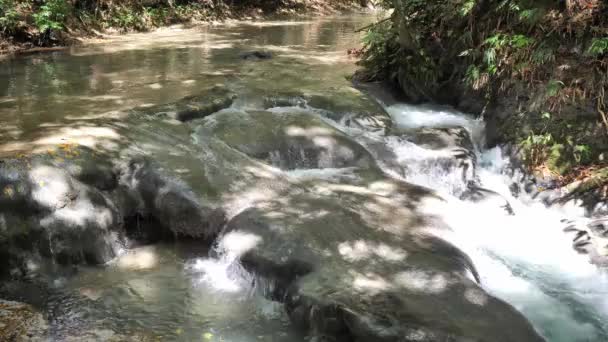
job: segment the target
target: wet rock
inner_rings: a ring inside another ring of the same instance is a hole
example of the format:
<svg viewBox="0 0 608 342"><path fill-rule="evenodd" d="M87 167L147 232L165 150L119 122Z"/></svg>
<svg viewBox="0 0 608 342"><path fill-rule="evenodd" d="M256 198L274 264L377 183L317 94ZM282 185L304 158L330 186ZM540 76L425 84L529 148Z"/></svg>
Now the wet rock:
<svg viewBox="0 0 608 342"><path fill-rule="evenodd" d="M382 170L397 178L406 177L408 173L408 167L400 161L400 158L393 149L389 147L383 137L359 136L357 139L369 152Z"/></svg>
<svg viewBox="0 0 608 342"><path fill-rule="evenodd" d="M249 51L251 52L247 52L240 54L239 58L246 60L254 60L252 61L271 59L273 55L269 52L265 51Z"/></svg>
<svg viewBox="0 0 608 342"><path fill-rule="evenodd" d="M584 221L566 221L564 231L572 235L572 245L574 249L580 253L589 255L591 263L601 266L606 267L608 266L608 218L606 217Z"/></svg>
<svg viewBox="0 0 608 342"><path fill-rule="evenodd" d="M78 148L78 155L55 165L64 167L71 176L83 183L94 187L103 191L110 191L114 189L118 186L118 177L115 166L111 159L107 156L98 153L88 148Z"/></svg>
<svg viewBox="0 0 608 342"><path fill-rule="evenodd" d="M473 142L467 130L461 127L451 127L449 128L421 128L407 134L408 138L417 145L433 150L450 149L460 149L464 150L468 153L472 153L474 150Z"/></svg>
<svg viewBox="0 0 608 342"><path fill-rule="evenodd" d="M190 121L195 119L199 119L221 110L230 107L236 97L234 93L224 86L218 85L205 90L196 95L189 96L173 103L165 104L143 109L142 112L146 115L152 115L164 117L181 121Z"/></svg>
<svg viewBox="0 0 608 342"><path fill-rule="evenodd" d="M0 299L0 340L10 342L41 341L47 341L46 336L48 325L42 314L29 305L22 303L4 300Z"/></svg>
<svg viewBox="0 0 608 342"><path fill-rule="evenodd" d="M466 129L462 127L451 127L447 128L424 128L401 130L397 129L393 130L392 134L407 140L424 149L433 151L433 153L425 154L422 158L418 157L417 163L419 163L420 172L426 172L430 169L440 170L447 174L454 171L458 173L462 181L462 188L466 188L469 183L476 181L476 166L477 162L475 152L474 145L470 135Z"/></svg>
<svg viewBox="0 0 608 342"><path fill-rule="evenodd" d="M354 81L353 82L355 87L365 92L385 106L389 106L400 103L405 103L407 99L404 96L399 89L389 82L385 81L377 81L371 82L361 81L357 79L357 76L360 71L357 71L353 77Z"/></svg>
<svg viewBox="0 0 608 342"><path fill-rule="evenodd" d="M275 107L288 107L295 106L304 108L311 107L319 110L321 114L335 121L340 122L346 125L362 129L376 131L384 131L388 129L392 126L392 120L381 105L371 98L355 88L347 87L343 88L330 90L324 93L318 92L277 92L266 95L263 99L263 108L267 109Z"/></svg>
<svg viewBox="0 0 608 342"><path fill-rule="evenodd" d="M272 281L258 284L274 299L283 301L293 324L315 336L324 336L333 340L364 341L543 341L521 314L507 304L484 292L469 275L476 272L469 258L453 246L434 236L425 228L431 218L418 212L429 201L440 200L423 188L387 180L338 185L331 182L313 182L313 192L288 192L256 204L232 218L219 241L224 253L238 256L245 268Z"/></svg>
<svg viewBox="0 0 608 342"><path fill-rule="evenodd" d="M284 114L280 113L258 111L254 112L221 112L207 118L197 130L197 136L211 135L220 139L232 147L252 157L256 158L283 169L337 168L352 167L358 167L369 168L374 166L373 158L365 149L338 130L325 122L319 117L310 112L303 110L301 112L293 111Z"/></svg>
<svg viewBox="0 0 608 342"><path fill-rule="evenodd" d="M155 218L159 224L156 228L163 230L151 234L160 238L171 236L180 236L192 238L203 238L211 240L223 223L224 219L222 211L202 206L199 198L188 187L177 179L164 175L150 159L143 157L131 159L124 167L121 174L121 185L127 189L122 194L130 198L120 200L121 203L131 202L134 206L131 213L125 212L126 216L140 215L144 217L151 216Z"/></svg>
<svg viewBox="0 0 608 342"><path fill-rule="evenodd" d="M508 200L501 195L494 191L477 186L474 184L469 184L467 191L460 196L461 200L475 203L482 204L491 208L499 208L504 209L506 213L510 215L514 215L513 209Z"/></svg>
<svg viewBox="0 0 608 342"><path fill-rule="evenodd" d="M26 273L37 269L42 257L47 257L63 264L77 264L81 263L102 264L113 258L123 244L122 227L123 223L118 211L109 197L97 189L81 182L71 176L65 169L56 167L46 158L35 158L20 160L4 160L0 169L0 186L3 190L0 199L0 245L7 247L4 252L8 259L8 273Z"/></svg>

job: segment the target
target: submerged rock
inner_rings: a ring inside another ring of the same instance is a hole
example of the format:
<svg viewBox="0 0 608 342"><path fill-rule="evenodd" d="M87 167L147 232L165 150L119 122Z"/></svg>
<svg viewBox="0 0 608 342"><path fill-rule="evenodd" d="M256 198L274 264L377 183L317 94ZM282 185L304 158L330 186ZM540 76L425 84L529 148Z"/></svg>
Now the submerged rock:
<svg viewBox="0 0 608 342"><path fill-rule="evenodd" d="M205 90L196 95L189 96L175 102L151 107L141 110L144 114L165 117L182 121L190 121L196 119L202 118L220 110L230 107L236 97L234 93L224 86L218 85Z"/></svg>
<svg viewBox="0 0 608 342"><path fill-rule="evenodd" d="M368 168L374 166L373 158L365 149L338 130L324 121L313 113L302 110L301 112L278 113L261 111L249 112L237 112L223 111L205 119L197 130L197 135L202 136L210 135L218 138L232 147L250 156L286 170L297 169L358 167Z"/></svg>
<svg viewBox="0 0 608 342"><path fill-rule="evenodd" d="M347 88L333 89L327 93L315 92L277 92L267 95L263 99L263 108L267 109L275 107L290 107L295 106L304 108L309 107L321 110L321 114L335 121L341 122L345 125L367 130L378 131L384 131L390 129L392 122L390 116L386 112L381 105L366 95L354 88L346 87Z"/></svg>
<svg viewBox="0 0 608 342"><path fill-rule="evenodd" d="M259 286L274 299L283 301L293 324L315 336L326 336L339 341L543 341L521 314L509 305L487 294L469 275L476 273L470 259L455 247L431 234L427 229L438 224L434 219L418 212L427 201L439 201L428 190L389 180L343 184L321 181L310 181L311 192L284 192L274 198L261 202L231 218L219 242L223 253L238 256L246 269L269 281L260 282Z"/></svg>
<svg viewBox="0 0 608 342"><path fill-rule="evenodd" d="M246 60L262 60L271 59L273 55L269 52L265 51L249 51L251 52L247 52L240 54L240 58Z"/></svg>
<svg viewBox="0 0 608 342"><path fill-rule="evenodd" d="M285 113L278 111L243 112L224 110L199 120L195 134L191 135L190 126L164 120L144 120L138 115L129 118L120 131L122 142L101 171L92 162L85 174L112 174L100 182L43 160L10 161L0 165L0 186L5 190L0 198L0 257L20 270L28 269L35 253L56 257L58 261L100 263L112 257L113 248L121 244L125 218L146 218L151 224L136 227L164 237L183 237L200 239L206 246L216 241L220 251L236 257L271 298L283 303L293 323L315 337L351 341L542 341L526 320L512 307L484 292L476 282L479 277L469 257L450 244L432 234L433 230L447 228L440 218L425 214L423 208L429 203L443 201L429 190L385 177L368 151L315 112L304 109ZM340 168L352 171L353 176L299 178L268 165L268 162L285 170L300 168ZM156 262L145 258L124 263L124 267L139 268ZM95 301L99 294L84 287L80 295ZM109 338L110 333L101 331L100 339ZM134 289L134 295L146 298Z"/></svg>
<svg viewBox="0 0 608 342"><path fill-rule="evenodd" d="M22 303L4 300L0 299L0 341L15 342L27 342L25 341L37 342L48 341L45 337L48 329L48 325L42 314L29 305Z"/></svg>

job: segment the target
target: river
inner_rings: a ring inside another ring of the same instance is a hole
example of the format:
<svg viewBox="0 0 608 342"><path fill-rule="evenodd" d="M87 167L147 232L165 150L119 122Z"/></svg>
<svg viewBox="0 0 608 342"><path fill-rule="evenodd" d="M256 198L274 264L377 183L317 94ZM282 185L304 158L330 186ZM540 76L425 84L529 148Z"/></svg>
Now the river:
<svg viewBox="0 0 608 342"><path fill-rule="evenodd" d="M338 98L351 92L348 78L357 68L346 50L360 45L361 35L354 31L375 20L369 15L345 16L237 23L191 28L172 27L157 32L116 37L112 42L72 48L67 51L8 59L0 64L0 156L24 155L64 141L83 143L108 133L97 128L102 122L119 121L132 109L175 101L209 85L222 84L239 95L229 110L245 111L258 108L261 95L269 92L326 93ZM582 219L579 210L551 209L524 195L514 196L510 186L521 181L520 175L508 172L510 163L499 148L483 148L483 123L449 108L388 103L384 106L398 129L408 130L426 127L463 126L473 139L474 167L478 184L503 196L511 205L513 216L500 207L458 200L467 188L459 169L445 163L446 156L403 139L378 132L368 132L325 117L325 121L368 149L379 143L395 154L395 162L408 171L396 172L394 167L378 162L385 172L396 178L433 189L448 201L446 206L425 209L429 215L440 215L453 229L437 233L470 255L479 272L483 288L521 311L549 342L608 341L608 277L571 248L568 236L562 232L562 219ZM51 339L105 341L119 335L140 336L142 340L217 341L303 341L309 339L291 326L282 306L246 285L252 282L230 259L208 257L209 252L188 242L140 247L117 258L105 267L80 267L77 272L61 268L47 276L48 294L39 299L50 321ZM285 171L288 177L333 177L349 170L332 169L296 170ZM255 50L269 51L274 57L266 61L243 61L240 54ZM317 111L306 104L294 106L282 104L268 110L279 113ZM24 289L17 291L23 300L35 300L41 295Z"/></svg>

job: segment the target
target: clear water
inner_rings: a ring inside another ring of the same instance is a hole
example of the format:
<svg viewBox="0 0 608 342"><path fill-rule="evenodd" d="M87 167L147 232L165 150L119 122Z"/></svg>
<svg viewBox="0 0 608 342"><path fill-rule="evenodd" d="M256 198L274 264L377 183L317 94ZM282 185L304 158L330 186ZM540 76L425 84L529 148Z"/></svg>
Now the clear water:
<svg viewBox="0 0 608 342"><path fill-rule="evenodd" d="M130 108L173 101L212 84L224 84L240 94L235 107L257 108L260 94L272 91L303 91L337 93L349 87L345 77L356 69L345 50L358 46L361 36L353 31L368 24L374 17L355 16L243 23L191 29L173 28L147 34L118 37L114 41L60 52L3 61L0 68L0 157L37 151L57 142L107 138L109 133L97 127L105 122L121 119ZM442 156L403 140L350 128L331 122L361 143L380 142L395 153L398 162L413 171L403 174L386 169L389 174L434 189L448 199L447 204L419 208L442 216L454 228L445 237L470 255L482 276L482 284L487 290L517 307L548 340L557 342L608 341L608 278L570 248L569 237L561 232L563 218L577 218L578 213L550 209L524 198L512 198L508 186L513 180L501 172L508 163L499 150L478 150L479 163L477 173L482 185L507 197L516 214L508 217L502 209L462 202L455 197L464 189L459 175L434 165ZM207 251L188 245L161 245L131 251L104 268L86 268L71 276L56 275L50 278L51 290L47 303L52 333L56 340L80 340L105 341L113 339L152 341L301 341L307 338L291 328L281 306L267 300L247 283L247 275L232 267L230 256L209 259ZM482 147L483 125L461 113L445 108L399 104L387 108L397 125L404 129L458 125L466 128ZM300 179L350 177L351 170L291 170L286 176ZM238 57L240 52L266 49L274 54L273 60L258 63L245 63ZM284 112L303 109L279 108Z"/></svg>
<svg viewBox="0 0 608 342"><path fill-rule="evenodd" d="M109 122L119 122L132 108L175 101L185 96L195 94L202 88L222 83L239 94L238 107L259 106L260 95L275 91L326 92L350 88L346 77L355 71L354 61L345 51L359 45L361 36L353 31L375 20L367 14L346 16L276 21L232 23L188 29L176 27L151 33L116 37L110 42L72 48L68 51L36 55L5 60L0 65L0 157L46 151L47 146L60 143L87 144L114 138L114 133L99 126ZM304 341L306 336L291 327L281 304L268 301L246 281L248 276L230 267L231 259L210 259L207 252L190 246L160 245L130 252L105 268L84 268L70 276L52 275L48 280L52 288L46 302L53 340L62 341L220 341L231 342L270 341ZM273 53L272 60L260 62L243 61L238 55L252 50L264 50ZM294 171L293 177L311 177Z"/></svg>

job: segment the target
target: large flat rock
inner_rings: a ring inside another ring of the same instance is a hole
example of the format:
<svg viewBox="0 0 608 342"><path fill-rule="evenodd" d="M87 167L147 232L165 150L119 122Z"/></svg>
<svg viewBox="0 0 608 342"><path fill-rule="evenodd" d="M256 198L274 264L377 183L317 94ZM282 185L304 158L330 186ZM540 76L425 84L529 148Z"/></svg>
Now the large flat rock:
<svg viewBox="0 0 608 342"><path fill-rule="evenodd" d="M326 181L307 181L306 190L289 190L265 201L261 201L231 219L219 243L225 254L239 255L245 267L269 281L261 281L259 285L274 298L284 302L294 324L316 336L328 336L342 341L543 341L526 319L508 304L487 294L475 281L476 272L468 257L453 246L433 235L430 229L442 226L440 218L422 215L419 209L431 201L441 201L427 190L395 181L364 178L349 184Z"/></svg>
<svg viewBox="0 0 608 342"><path fill-rule="evenodd" d="M285 112L257 111L223 111L208 117L202 121L196 132L197 136L214 136L234 148L250 156L283 169L298 169L360 167L366 168L374 165L373 157L364 148L324 120L313 112L302 109Z"/></svg>

